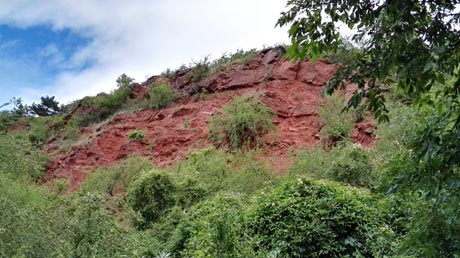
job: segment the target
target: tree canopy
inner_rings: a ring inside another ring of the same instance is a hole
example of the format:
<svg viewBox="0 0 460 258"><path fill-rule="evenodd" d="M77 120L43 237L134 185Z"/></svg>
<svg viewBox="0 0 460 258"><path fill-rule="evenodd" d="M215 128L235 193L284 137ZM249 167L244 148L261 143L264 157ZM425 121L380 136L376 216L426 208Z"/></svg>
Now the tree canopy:
<svg viewBox="0 0 460 258"><path fill-rule="evenodd" d="M355 43L359 42L362 47L361 55L355 61L340 69L326 87L326 92L331 92L347 83L354 83L360 88L350 101L348 106L357 106L365 97L369 100L365 105L381 120L387 120L385 101L382 91L384 87L396 82L398 87L418 101L423 100L423 93L429 92L436 83L444 84L449 78L455 78L454 84L443 86L442 94L453 96L458 95L460 85L459 72L460 48L460 0L442 1L411 0L403 1L388 0L384 1L370 0L359 1L355 0L289 0L286 5L291 9L282 13L277 25L281 26L290 25L289 34L293 45L287 50L291 57L302 59L306 57L316 59L326 52L336 52L342 45L341 24L348 26L354 33L351 39Z"/></svg>
<svg viewBox="0 0 460 258"><path fill-rule="evenodd" d="M61 112L61 108L59 106L59 102L55 100L55 99L54 95L53 97L45 96L46 97L41 97L41 102L42 103L38 104L33 103L30 108L31 113L35 115L42 116L49 116L54 115L60 112Z"/></svg>

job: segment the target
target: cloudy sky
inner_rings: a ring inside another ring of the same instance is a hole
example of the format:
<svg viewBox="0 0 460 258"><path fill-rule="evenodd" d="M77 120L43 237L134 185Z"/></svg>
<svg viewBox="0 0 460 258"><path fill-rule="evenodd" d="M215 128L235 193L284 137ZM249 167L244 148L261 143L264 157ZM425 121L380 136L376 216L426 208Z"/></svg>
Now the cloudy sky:
<svg viewBox="0 0 460 258"><path fill-rule="evenodd" d="M115 79L121 74L125 73L141 82L151 75L159 74L168 68L174 69L184 64L199 60L208 54L215 58L226 52L233 52L239 49L261 48L265 45L270 45L289 42L286 29L273 28L279 15L285 8L286 0L79 0L0 0L0 105L6 102L13 97L21 97L27 103L38 102L43 95L55 96L58 101L65 103L89 95L94 95L103 91L108 92L116 87Z"/></svg>

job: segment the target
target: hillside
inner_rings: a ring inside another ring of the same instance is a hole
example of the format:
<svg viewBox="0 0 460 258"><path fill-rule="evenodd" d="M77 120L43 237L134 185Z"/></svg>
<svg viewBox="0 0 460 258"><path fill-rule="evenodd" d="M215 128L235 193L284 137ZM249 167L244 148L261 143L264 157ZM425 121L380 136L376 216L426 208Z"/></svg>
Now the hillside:
<svg viewBox="0 0 460 258"><path fill-rule="evenodd" d="M263 157L271 160L274 174L283 173L290 164L289 157L293 150L304 148L310 148L321 141L319 133L321 125L316 109L321 100L320 96L324 86L337 69L337 65L321 61L311 63L307 61L293 62L283 59L284 49L280 47L261 51L243 63L237 62L224 67L222 71L217 72L195 83L191 82L191 71L174 74L173 78L154 76L142 84L133 86L130 96L135 101L142 101L148 98L149 87L154 83L167 82L183 96L176 103L162 110L156 110L149 108L129 113L121 112L105 122L83 128L85 140L63 153L58 153L48 166L44 181L68 178L74 190L85 177L85 173L99 167L112 165L134 154L146 157L159 167L171 166L175 161L185 158L191 152L212 146L208 133L208 123L211 116L217 112L229 101L236 96L248 94L261 97L262 102L277 113L273 120L277 128L275 134L265 140L262 145ZM368 146L373 142L373 126L368 123L362 123L356 125L351 137L353 141ZM146 137L140 141L129 141L127 134L136 129L142 130ZM50 153L57 148L55 141L51 140L46 143ZM198 98L192 95L207 92Z"/></svg>
<svg viewBox="0 0 460 258"><path fill-rule="evenodd" d="M283 46L256 51L241 52L212 61L205 60L193 65L152 77L139 85L124 74L117 79L118 88L109 94L104 93L76 101L48 116L18 116L19 110L2 113L0 143L0 257L339 257L394 257L417 224L416 216L427 209L422 196L410 193L385 194L401 171L410 171L414 166L409 145L414 133L420 131L420 121L434 112L433 108L421 111L407 105L408 100L392 88L387 89L388 107L393 122L376 124L371 113L362 109L342 110L357 87L351 84L330 96L321 97L325 86L342 64L332 62L330 57L315 62L286 60Z"/></svg>

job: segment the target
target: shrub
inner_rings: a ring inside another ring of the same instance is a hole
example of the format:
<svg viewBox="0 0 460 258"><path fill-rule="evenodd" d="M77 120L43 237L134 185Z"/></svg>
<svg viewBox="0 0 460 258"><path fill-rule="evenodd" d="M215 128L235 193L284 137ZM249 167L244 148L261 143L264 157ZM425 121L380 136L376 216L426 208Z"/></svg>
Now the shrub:
<svg viewBox="0 0 460 258"><path fill-rule="evenodd" d="M87 97L81 100L81 105L86 108L90 110L90 112L79 116L78 121L79 126L86 126L93 123L99 122L107 118L112 115L123 107L125 101L128 97L131 91L132 90L128 87L123 86L115 90L110 94L100 94L94 97Z"/></svg>
<svg viewBox="0 0 460 258"><path fill-rule="evenodd" d="M298 180L289 182L270 193L261 195L254 209L250 214L250 229L260 242L256 247L261 247L278 253L285 257L385 257L392 254L395 243L394 233L377 210L367 204L370 200L369 192L351 188L330 182L311 181L299 178Z"/></svg>
<svg viewBox="0 0 460 258"><path fill-rule="evenodd" d="M338 141L348 139L354 125L353 120L352 114L344 111L345 103L345 96L338 93L333 94L325 97L325 102L321 103L317 110L319 114L322 127L320 132L322 139L326 140L329 144L333 144Z"/></svg>
<svg viewBox="0 0 460 258"><path fill-rule="evenodd" d="M141 140L145 138L145 133L139 129L137 129L129 133L128 134L128 139L131 141L137 141Z"/></svg>
<svg viewBox="0 0 460 258"><path fill-rule="evenodd" d="M177 93L167 84L153 84L149 92L151 107L155 109L161 109L166 107L174 102L178 97Z"/></svg>
<svg viewBox="0 0 460 258"><path fill-rule="evenodd" d="M336 158L331 160L331 165L327 173L328 177L333 180L345 183L354 186L363 186L367 187L372 186L372 184L375 180L376 176L368 152L358 144L349 143L332 150L331 156Z"/></svg>
<svg viewBox="0 0 460 258"><path fill-rule="evenodd" d="M38 207L23 207L2 196L0 198L0 214L1 218L0 223L0 257L59 257L59 248L60 244L56 229L49 222L53 215Z"/></svg>
<svg viewBox="0 0 460 258"><path fill-rule="evenodd" d="M205 196L212 195L220 191L229 191L250 194L262 187L265 182L269 180L271 175L270 171L261 160L256 160L255 156L257 152L237 152L231 153L213 148L209 148L191 153L186 160L179 162L170 172L183 195L179 200L187 200L192 203L196 202ZM194 190L194 194L188 194L185 192ZM178 186L180 185L187 186L186 188ZM189 199L193 196L197 197L194 199Z"/></svg>
<svg viewBox="0 0 460 258"><path fill-rule="evenodd" d="M39 149L32 145L30 141L26 139L24 135L14 135L8 134L6 135L0 135L0 173L8 174L10 176L17 179L32 180L37 180L44 174L47 161L47 156Z"/></svg>
<svg viewBox="0 0 460 258"><path fill-rule="evenodd" d="M211 140L216 144L223 144L233 149L245 147L253 147L258 146L262 137L266 134L275 129L271 119L273 112L255 97L251 96L243 96L235 98L224 106L219 112L211 117L209 133Z"/></svg>
<svg viewBox="0 0 460 258"><path fill-rule="evenodd" d="M198 62L192 67L190 72L191 80L194 83L196 83L207 77L209 74L209 67L210 63L208 59L209 59L209 56L206 56L204 59Z"/></svg>
<svg viewBox="0 0 460 258"><path fill-rule="evenodd" d="M97 193L105 195L114 195L115 186L120 186L122 191L126 191L142 174L153 169L151 162L144 158L137 156L133 156L115 165L108 168L99 168L95 171L89 174L84 182L79 186L79 193L83 194L88 192L93 193Z"/></svg>
<svg viewBox="0 0 460 258"><path fill-rule="evenodd" d="M45 120L44 120L40 118L34 118L29 123L30 127L29 134L28 132L28 137L31 143L37 146L42 144L44 141L48 139L50 130L45 124Z"/></svg>
<svg viewBox="0 0 460 258"><path fill-rule="evenodd" d="M124 73L118 77L116 81L117 85L119 88L126 87L130 87L132 84L134 80L134 79L128 76Z"/></svg>
<svg viewBox="0 0 460 258"><path fill-rule="evenodd" d="M135 182L131 189L130 194L132 208L140 213L145 221L143 222L138 222L138 226L143 227L147 226L149 223L157 221L165 212L169 208L175 205L174 195L176 190L170 177L164 173L159 173L153 170L144 175Z"/></svg>
<svg viewBox="0 0 460 258"><path fill-rule="evenodd" d="M58 225L63 229L61 234L62 242L66 241L63 257L142 257L143 245L137 238L119 226L106 209L104 205L107 201L106 196L92 193L86 193L84 195L66 199L63 206L58 209L61 219L57 220L62 224Z"/></svg>
<svg viewBox="0 0 460 258"><path fill-rule="evenodd" d="M255 257L256 253L252 250L249 237L244 232L244 216L243 209L244 205L241 196L233 194L219 194L212 199L200 203L188 211L186 216L178 227L175 233L175 242L172 247L173 253L181 257Z"/></svg>
<svg viewBox="0 0 460 258"><path fill-rule="evenodd" d="M322 148L316 148L312 150L304 151L299 153L295 162L290 171L291 174L295 175L306 174L315 179L328 179L348 184L353 186L368 187L373 187L377 183L378 175L371 161L369 152L363 148L358 144L354 144L349 142L345 142L327 151Z"/></svg>

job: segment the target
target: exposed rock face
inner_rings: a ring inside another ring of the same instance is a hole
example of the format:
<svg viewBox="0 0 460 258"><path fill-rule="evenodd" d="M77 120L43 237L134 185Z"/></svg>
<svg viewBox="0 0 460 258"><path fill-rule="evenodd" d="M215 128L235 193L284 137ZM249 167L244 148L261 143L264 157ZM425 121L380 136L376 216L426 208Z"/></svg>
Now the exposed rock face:
<svg viewBox="0 0 460 258"><path fill-rule="evenodd" d="M133 154L138 154L149 158L160 167L170 165L178 159L183 158L192 151L208 147L212 144L208 139L208 121L210 117L235 96L246 94L254 94L260 96L263 102L278 114L273 121L277 127L277 132L266 140L265 147L266 151L264 155L273 159L274 170L284 169L289 165L288 147L310 147L319 142L319 120L316 112L316 108L320 100L319 96L324 86L338 68L336 65L318 61L314 64L307 61L301 62L291 62L282 59L284 48L262 51L245 64L233 64L197 83L192 83L190 74L186 71L176 75L172 80L156 76L150 78L144 83L133 87L131 98L140 100L148 97L148 86L154 83L170 82L173 88L185 95L191 95L204 88L208 94L199 100L189 97L184 97L177 103L161 111L146 109L137 113L117 115L113 120L99 127L86 129L88 136L86 143L72 148L68 151L57 156L55 160L50 162L45 180L56 178L70 178L73 190L85 177L85 171L90 171L97 167L110 165ZM353 140L368 145L373 143L373 128L371 124L362 123L356 126L352 136ZM136 128L142 130L147 136L141 141L129 141L127 135Z"/></svg>

